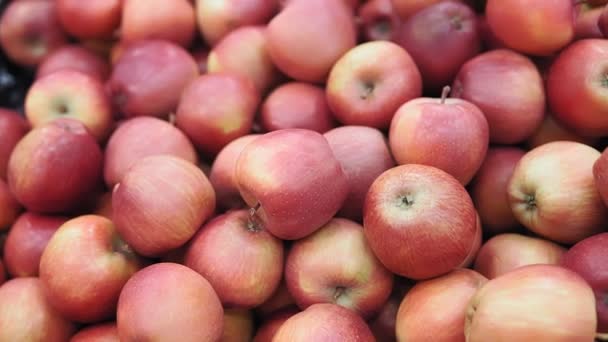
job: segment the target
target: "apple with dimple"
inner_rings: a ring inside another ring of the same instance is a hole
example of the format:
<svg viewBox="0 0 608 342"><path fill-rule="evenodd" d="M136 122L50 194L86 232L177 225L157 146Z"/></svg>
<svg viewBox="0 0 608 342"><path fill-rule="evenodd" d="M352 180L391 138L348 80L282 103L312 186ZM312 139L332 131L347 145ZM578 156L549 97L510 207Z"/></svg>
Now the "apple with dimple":
<svg viewBox="0 0 608 342"><path fill-rule="evenodd" d="M362 30L364 37L368 40L394 40L401 24L400 20L392 5L391 0L370 0L361 5L358 10L358 16L361 21Z"/></svg>

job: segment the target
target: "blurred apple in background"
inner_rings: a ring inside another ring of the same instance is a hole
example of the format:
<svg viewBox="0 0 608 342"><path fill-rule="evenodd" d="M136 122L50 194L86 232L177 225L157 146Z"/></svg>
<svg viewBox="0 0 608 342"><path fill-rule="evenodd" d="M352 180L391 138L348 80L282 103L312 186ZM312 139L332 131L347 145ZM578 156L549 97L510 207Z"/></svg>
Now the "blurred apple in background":
<svg viewBox="0 0 608 342"><path fill-rule="evenodd" d="M345 53L334 65L329 76L326 89L328 103L338 121L348 125L363 125L383 129L388 127L397 109L405 102L420 96L422 89L421 75L416 65L407 51L392 42L382 41L377 41L361 44Z"/></svg>
<svg viewBox="0 0 608 342"><path fill-rule="evenodd" d="M109 63L101 56L84 47L77 45L65 45L47 56L40 64L36 70L36 78L38 79L57 71L66 69L78 71L93 77L103 82L109 77L111 71Z"/></svg>
<svg viewBox="0 0 608 342"><path fill-rule="evenodd" d="M261 109L261 124L264 129L268 131L273 131L281 129L297 128L313 130L320 133L324 133L335 127L336 123L327 101L324 89L318 86L302 82L289 82L275 88L266 98L263 103Z"/></svg>
<svg viewBox="0 0 608 342"><path fill-rule="evenodd" d="M23 117L19 115L19 113L11 110L0 108L0 179L6 180L7 174L7 169L10 156L14 148L21 139L29 130L29 125Z"/></svg>
<svg viewBox="0 0 608 342"><path fill-rule="evenodd" d="M488 122L479 108L466 100L446 98L450 88L445 86L441 99L427 98L419 98L407 102L400 107L392 120L389 135L389 141L392 152L397 164L420 164L436 167L450 174L464 185L468 184L480 167L486 155L489 143L489 133Z"/></svg>
<svg viewBox="0 0 608 342"><path fill-rule="evenodd" d="M349 193L337 215L359 222L362 218L362 211L366 195L373 181L381 174L395 165L385 137L381 131L370 127L360 126L344 126L330 130L324 134L336 158L340 163L349 183Z"/></svg>
<svg viewBox="0 0 608 342"><path fill-rule="evenodd" d="M57 14L63 28L71 35L79 38L90 39L111 39L120 25L123 0L91 0L84 2L77 0L56 0Z"/></svg>
<svg viewBox="0 0 608 342"><path fill-rule="evenodd" d="M544 239L517 234L509 233L497 235L488 240L484 243L476 257L474 269L489 279L495 278L522 266L537 264L559 264L561 258L567 249L557 244Z"/></svg>
<svg viewBox="0 0 608 342"><path fill-rule="evenodd" d="M594 181L593 166L600 156L599 150L577 142L559 141L539 146L522 157L514 171L508 187L509 201L514 214L521 223L533 232L555 242L573 244L585 238L603 231L608 214L608 210L603 203Z"/></svg>
<svg viewBox="0 0 608 342"><path fill-rule="evenodd" d="M4 245L3 258L5 266L9 274L15 277L35 277L39 275L39 270L40 258L50 239L60 226L68 220L68 217L39 215L31 212L26 212L17 219L9 232Z"/></svg>
<svg viewBox="0 0 608 342"><path fill-rule="evenodd" d="M486 117L489 125L491 142L499 144L513 144L522 142L533 134L541 123L545 113L545 93L542 78L535 65L526 57L510 50L499 49L480 54L466 62L459 71L453 84L451 95L471 102L479 107Z"/></svg>
<svg viewBox="0 0 608 342"><path fill-rule="evenodd" d="M435 277L449 272L463 264L479 239L477 216L471 199L463 186L456 179L440 169L429 166L410 164L396 167L385 172L374 181L367 195L364 208L364 231L369 244L380 261L392 272L413 279L423 279ZM442 205L450 202L450 206ZM436 248L440 244L442 248Z"/></svg>
<svg viewBox="0 0 608 342"><path fill-rule="evenodd" d="M22 209L20 204L12 193L9 187L4 180L0 179L0 231L4 230L8 230L15 221L19 215Z"/></svg>
<svg viewBox="0 0 608 342"><path fill-rule="evenodd" d="M110 323L107 323L92 325L86 327L82 329L70 339L70 342L120 342L115 321Z"/></svg>

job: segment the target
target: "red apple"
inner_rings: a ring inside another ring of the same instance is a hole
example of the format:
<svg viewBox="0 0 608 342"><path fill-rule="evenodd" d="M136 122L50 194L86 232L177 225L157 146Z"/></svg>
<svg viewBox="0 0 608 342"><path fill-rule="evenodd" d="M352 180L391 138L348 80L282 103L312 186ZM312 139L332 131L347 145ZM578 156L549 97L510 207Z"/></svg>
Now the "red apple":
<svg viewBox="0 0 608 342"><path fill-rule="evenodd" d="M224 309L224 327L221 339L222 342L248 342L252 341L254 330L253 316L251 311L242 309Z"/></svg>
<svg viewBox="0 0 608 342"><path fill-rule="evenodd" d="M12 193L9 187L4 180L0 179L0 231L7 230L11 227L19 215L22 209L20 204Z"/></svg>
<svg viewBox="0 0 608 342"><path fill-rule="evenodd" d="M334 128L336 124L327 102L324 88L307 83L299 82L288 82L274 89L266 98L261 108L261 123L264 129L268 131L273 131L282 129L297 128L307 129L322 133Z"/></svg>
<svg viewBox="0 0 608 342"><path fill-rule="evenodd" d="M366 195L373 181L385 171L396 165L394 161L385 138L381 131L370 127L358 126L343 126L329 131L324 134L336 158L340 163L349 183L349 193L337 215L360 222L362 218L362 210Z"/></svg>
<svg viewBox="0 0 608 342"><path fill-rule="evenodd" d="M141 159L134 164L115 187L112 195L113 217L119 233L136 252L145 256L159 256L186 243L215 211L215 193L205 174L196 166L182 159L167 155L157 155Z"/></svg>
<svg viewBox="0 0 608 342"><path fill-rule="evenodd" d="M15 277L36 277L39 273L40 258L50 239L60 226L69 219L66 217L37 215L39 214L28 212L21 215L14 224L9 232L4 245L3 257L4 263L8 272Z"/></svg>
<svg viewBox="0 0 608 342"><path fill-rule="evenodd" d="M104 174L105 182L109 188L120 182L129 168L137 161L148 156L165 154L174 156L185 160L193 164L197 164L198 158L195 148L184 133L166 121L151 117L136 117L120 124L110 138L105 149Z"/></svg>
<svg viewBox="0 0 608 342"><path fill-rule="evenodd" d="M225 1L203 0L196 0L196 12L199 28L206 42L210 45L216 45L224 36L241 26L256 25L266 24L275 13L278 7L278 0L233 0Z"/></svg>
<svg viewBox="0 0 608 342"><path fill-rule="evenodd" d="M553 114L546 114L544 119L540 126L532 136L530 136L526 143L528 147L532 149L539 146L550 142L559 141L573 141L582 143L588 145L593 146L598 143L599 138L595 137L584 137L571 131L570 129L563 126L560 122L556 121Z"/></svg>
<svg viewBox="0 0 608 342"><path fill-rule="evenodd" d="M27 0L25 1L13 1L6 8L0 18L0 45L7 56L15 62L22 65L32 67L37 65L48 55L63 45L67 43L67 38L60 25L56 13L56 5L54 1L36 0Z"/></svg>
<svg viewBox="0 0 608 342"><path fill-rule="evenodd" d="M44 294L41 282L38 278L17 278L8 281L0 287L0 341L21 341L36 342L59 341L68 341L76 330L75 326L52 307L47 300Z"/></svg>
<svg viewBox="0 0 608 342"><path fill-rule="evenodd" d="M565 248L557 244L544 239L515 234L501 234L495 236L484 243L477 256L475 262L475 270L479 272L487 278L492 279L502 275L522 266L537 264L558 264L562 255L566 252Z"/></svg>
<svg viewBox="0 0 608 342"><path fill-rule="evenodd" d="M57 71L35 81L29 90L25 102L25 110L27 118L34 128L39 127L58 118L71 118L82 122L97 139L101 141L107 137L112 127L113 116L109 99L100 80L78 71L65 69Z"/></svg>
<svg viewBox="0 0 608 342"><path fill-rule="evenodd" d="M209 179L216 193L218 207L225 209L239 209L245 207L245 203L241 197L239 191L235 177L235 171L237 160L245 146L261 135L251 134L236 139L229 143L219 152L214 161L210 170Z"/></svg>
<svg viewBox="0 0 608 342"><path fill-rule="evenodd" d="M127 117L140 116L148 116L165 117L176 110L180 97L186 86L198 77L198 67L192 56L181 47L171 42L159 40L148 40L130 44L125 47L115 65L111 76L107 84L115 108Z"/></svg>
<svg viewBox="0 0 608 342"><path fill-rule="evenodd" d="M272 340L274 342L333 341L371 342L375 340L366 322L353 311L334 304L325 303L312 305L308 309L293 316L283 323Z"/></svg>
<svg viewBox="0 0 608 342"><path fill-rule="evenodd" d="M425 8L439 2L444 0L391 0L394 9L398 16L402 19L406 19Z"/></svg>
<svg viewBox="0 0 608 342"><path fill-rule="evenodd" d="M392 120L389 135L390 148L398 164L422 164L436 167L450 174L464 185L468 184L482 164L489 146L489 132L488 123L480 109L470 102L460 99L446 99L450 87L445 87L441 99L425 98L419 98L407 102L399 108Z"/></svg>
<svg viewBox="0 0 608 342"><path fill-rule="evenodd" d="M112 322L110 323L106 323L94 325L89 326L82 329L70 339L70 342L120 342L117 328L116 323Z"/></svg>
<svg viewBox="0 0 608 342"><path fill-rule="evenodd" d="M255 114L261 100L260 94L252 81L245 77L226 73L202 75L186 87L181 97L176 116L176 124L193 142L197 148L210 155L215 155L232 140L245 135L251 131Z"/></svg>
<svg viewBox="0 0 608 342"><path fill-rule="evenodd" d="M246 26L234 30L228 34L216 45L212 49L208 57L207 72L214 73L222 72L233 73L250 78L261 93L265 93L268 89L276 84L280 76L278 71L271 60L267 50L266 28L263 26Z"/></svg>
<svg viewBox="0 0 608 342"><path fill-rule="evenodd" d="M356 45L356 32L352 10L343 3L338 1L314 0L295 1L284 9L269 22L267 31L268 47L269 54L277 67L286 74L295 80L321 83L325 80L331 68L342 55ZM314 52L314 57L309 54Z"/></svg>
<svg viewBox="0 0 608 342"><path fill-rule="evenodd" d="M517 269L489 281L473 296L468 306L465 327L466 340L471 342L486 341L594 341L596 328L595 298L589 285L577 274L564 268L552 265L529 265Z"/></svg>
<svg viewBox="0 0 608 342"><path fill-rule="evenodd" d="M600 333L608 333L608 302L606 302L608 286L608 269L605 261L608 256L607 251L605 247L608 242L608 233L601 233L583 240L575 245L563 255L560 265L574 271L587 281L594 291L596 300L596 307L598 323L597 331Z"/></svg>
<svg viewBox="0 0 608 342"><path fill-rule="evenodd" d="M120 237L111 221L101 216L85 215L66 222L52 235L40 259L40 277L46 296L52 305L64 316L74 321L83 322L97 322L113 317L121 290L125 283L143 265L142 261Z"/></svg>
<svg viewBox="0 0 608 342"><path fill-rule="evenodd" d="M122 6L123 0L90 0L83 2L80 0L56 0L57 6L57 13L62 26L69 34L82 39L105 39L112 38L120 23Z"/></svg>
<svg viewBox="0 0 608 342"><path fill-rule="evenodd" d="M457 269L452 272L440 277L418 283L407 293L400 305L396 320L396 333L398 341L462 341L464 337L465 316L468 303L478 289L486 283L487 279L477 272L467 269ZM440 306L443 310L437 310Z"/></svg>
<svg viewBox="0 0 608 342"><path fill-rule="evenodd" d="M603 7L592 7L589 3L581 2L575 6L574 12L575 10L575 40L590 38L603 38L604 36L600 28L599 21L603 11Z"/></svg>
<svg viewBox="0 0 608 342"><path fill-rule="evenodd" d="M29 124L16 112L11 110L0 108L0 179L6 180L8 163L11 154L14 148L21 139L29 130Z"/></svg>
<svg viewBox="0 0 608 342"><path fill-rule="evenodd" d="M235 174L240 193L245 201L255 212L255 217L264 228L277 237L290 240L299 239L309 235L329 221L341 207L349 191L347 179L339 163L336 159L326 139L319 133L302 129L286 129L268 133L256 139L245 147L241 153L237 162Z"/></svg>
<svg viewBox="0 0 608 342"><path fill-rule="evenodd" d="M490 141L499 144L515 144L523 141L533 134L541 123L545 113L545 95L543 81L539 72L534 64L526 57L510 50L500 49L491 51L481 54L465 63L460 70L453 84L451 95L468 101L478 106L485 115L490 129Z"/></svg>
<svg viewBox="0 0 608 342"><path fill-rule="evenodd" d="M608 55L608 42L604 39L583 39L572 44L562 51L552 65L548 75L547 84L547 92L550 107L556 119L574 132L582 136L599 137L608 135L608 101L603 95L608 84L605 73Z"/></svg>
<svg viewBox="0 0 608 342"><path fill-rule="evenodd" d="M362 226L354 222L345 219L335 218L314 233L303 239L297 241L292 245L286 260L285 275L287 287L300 308L304 309L316 303L333 303L353 310L364 317L369 318L381 308L387 300L391 292L393 284L393 276L376 258L366 241Z"/></svg>
<svg viewBox="0 0 608 342"><path fill-rule="evenodd" d="M158 39L170 41L187 48L193 40L196 29L196 19L193 4L187 0L174 0L170 1L160 0L122 0L123 4L122 13L122 18L120 30L120 36L123 41L128 42L150 39Z"/></svg>
<svg viewBox="0 0 608 342"><path fill-rule="evenodd" d="M477 215L471 199L465 189L458 180L441 170L431 166L411 164L395 167L385 172L376 179L370 188L366 198L363 213L364 231L369 244L380 261L393 273L413 279L425 279L445 274L460 266L469 257L478 239Z"/></svg>
<svg viewBox="0 0 608 342"><path fill-rule="evenodd" d="M8 168L8 183L11 190L19 202L25 206L28 210L41 213L54 213L67 212L74 209L85 199L90 196L101 179L102 152L94 137L90 134L84 125L78 121L66 118L60 118L31 131L17 144L10 158Z"/></svg>
<svg viewBox="0 0 608 342"><path fill-rule="evenodd" d="M462 65L468 60L477 55L480 50L481 41L477 23L477 17L473 10L465 4L452 1L443 1L425 8L408 18L401 27L397 36L397 41L411 56L422 74L424 87L432 91L437 91L447 84L451 83ZM432 27L432 29L420 29L424 28Z"/></svg>
<svg viewBox="0 0 608 342"><path fill-rule="evenodd" d="M513 213L507 195L508 185L516 165L526 152L518 147L493 147L488 149L487 155L477 173L471 185L470 190L471 197L480 216L484 230L488 234L493 235L515 230L519 227L519 223Z"/></svg>
<svg viewBox="0 0 608 342"><path fill-rule="evenodd" d="M387 129L396 110L405 102L421 95L421 76L409 53L394 43L383 41L376 41L362 44L350 50L339 59L331 70L327 83L327 99L330 107L339 121L347 125L362 125Z"/></svg>
<svg viewBox="0 0 608 342"><path fill-rule="evenodd" d="M589 146L577 142L559 141L539 146L522 157L515 169L508 187L509 202L516 217L522 224L535 233L556 242L568 244L573 244L585 238L603 231L608 217L608 210L603 203L594 181L593 170L594 164L600 156L600 152Z"/></svg>
<svg viewBox="0 0 608 342"><path fill-rule="evenodd" d="M38 79L57 71L67 69L78 71L93 77L101 81L105 81L108 77L111 71L108 61L107 61L99 55L84 47L77 45L67 45L56 50L44 59L37 69L36 76Z"/></svg>
<svg viewBox="0 0 608 342"><path fill-rule="evenodd" d="M182 265L171 263L158 263L143 269L130 278L122 290L118 304L117 317L117 324L120 341L134 341L138 340L151 341L218 341L222 335L224 323L223 309L219 300L212 287L207 280L194 271Z"/></svg>
<svg viewBox="0 0 608 342"><path fill-rule="evenodd" d="M522 53L543 56L553 54L569 44L574 36L573 0L534 1L518 0L488 0L485 11L489 26L497 37L509 47Z"/></svg>
<svg viewBox="0 0 608 342"><path fill-rule="evenodd" d="M274 337L282 325L290 318L300 311L297 309L288 309L277 312L263 322L259 327L254 337L252 342L272 342Z"/></svg>
<svg viewBox="0 0 608 342"><path fill-rule="evenodd" d="M271 297L266 301L260 305L255 308L255 312L257 317L259 317L263 320L268 320L272 316L280 312L284 311L288 311L291 309L295 309L297 313L300 311L297 306L284 281L282 281Z"/></svg>
<svg viewBox="0 0 608 342"><path fill-rule="evenodd" d="M198 272L210 282L225 307L252 308L263 303L271 297L279 285L283 273L284 255L282 242L261 227L247 210L237 210L221 215L212 220L201 228L199 232L191 241L185 256L185 265Z"/></svg>
<svg viewBox="0 0 608 342"><path fill-rule="evenodd" d="M401 24L398 16L392 5L391 0L370 0L361 5L358 10L358 17L361 22L364 37L368 40L394 40Z"/></svg>

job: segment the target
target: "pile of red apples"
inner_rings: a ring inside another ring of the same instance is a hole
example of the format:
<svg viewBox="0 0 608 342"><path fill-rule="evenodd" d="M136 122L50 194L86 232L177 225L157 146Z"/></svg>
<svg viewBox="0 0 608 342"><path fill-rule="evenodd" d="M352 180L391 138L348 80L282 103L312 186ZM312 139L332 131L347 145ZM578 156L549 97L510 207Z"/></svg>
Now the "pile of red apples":
<svg viewBox="0 0 608 342"><path fill-rule="evenodd" d="M608 75L608 0L57 0L11 0L0 16L0 48L5 57L36 76L19 108L0 108L0 341L311 342L403 341L426 342L590 342L608 339L608 151Z"/></svg>

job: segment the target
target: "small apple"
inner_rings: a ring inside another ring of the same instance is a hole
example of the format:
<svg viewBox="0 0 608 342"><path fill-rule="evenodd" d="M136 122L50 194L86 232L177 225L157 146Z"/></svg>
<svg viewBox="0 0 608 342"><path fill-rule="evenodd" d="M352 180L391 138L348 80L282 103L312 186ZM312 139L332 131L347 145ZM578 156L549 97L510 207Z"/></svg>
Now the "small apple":
<svg viewBox="0 0 608 342"><path fill-rule="evenodd" d="M0 108L0 179L6 180L8 164L10 156L14 148L21 139L29 130L29 125L24 118L14 111L7 109Z"/></svg>
<svg viewBox="0 0 608 342"><path fill-rule="evenodd" d="M150 341L219 341L222 335L224 323L224 313L220 301L209 282L196 272L182 265L171 263L158 263L141 270L131 277L122 290L118 304L117 315L117 325L120 341L135 341L139 340Z"/></svg>
<svg viewBox="0 0 608 342"><path fill-rule="evenodd" d="M364 232L370 246L380 261L391 271L399 275L418 280L439 276L461 266L469 257L479 239L477 215L469 194L459 181L444 171L431 166L408 164L389 169L377 178L370 188L366 198L363 213Z"/></svg>
<svg viewBox="0 0 608 342"><path fill-rule="evenodd" d="M111 322L109 323L105 323L88 326L82 329L70 339L70 342L120 342L117 327L115 322Z"/></svg>
<svg viewBox="0 0 608 342"><path fill-rule="evenodd" d="M84 47L77 45L66 45L56 50L45 58L40 64L36 72L36 78L39 79L56 71L68 69L78 71L93 77L102 82L106 80L109 76L111 71L108 61L107 61L99 55Z"/></svg>
<svg viewBox="0 0 608 342"><path fill-rule="evenodd" d="M334 65L327 81L327 101L335 116L339 121L347 125L363 125L382 129L388 127L398 108L404 103L421 95L422 87L421 75L413 60L406 50L394 43L386 41L375 41L358 45L344 54Z"/></svg>
<svg viewBox="0 0 608 342"><path fill-rule="evenodd" d="M55 0L57 7L57 14L62 26L70 35L83 39L108 39L113 37L120 24L123 0L90 0L83 2L80 0Z"/></svg>
<svg viewBox="0 0 608 342"><path fill-rule="evenodd" d="M252 312L250 310L238 309L224 309L224 327L221 339L222 342L251 342L253 337L254 329L254 325Z"/></svg>

